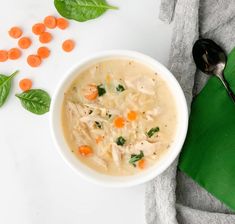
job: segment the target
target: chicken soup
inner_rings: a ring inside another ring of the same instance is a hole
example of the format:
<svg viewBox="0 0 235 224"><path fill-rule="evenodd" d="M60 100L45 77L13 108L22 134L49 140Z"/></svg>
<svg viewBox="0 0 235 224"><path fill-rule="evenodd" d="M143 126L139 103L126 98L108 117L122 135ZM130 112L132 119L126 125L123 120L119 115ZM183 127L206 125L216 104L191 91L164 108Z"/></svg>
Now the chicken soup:
<svg viewBox="0 0 235 224"><path fill-rule="evenodd" d="M88 67L79 73L64 95L64 99L62 109L62 122L65 138L72 152L79 160L92 169L105 174L118 176L131 175L141 172L159 161L166 153L174 139L177 122L177 113L174 98L166 82L156 72L146 65L136 61L120 58L101 61Z"/></svg>

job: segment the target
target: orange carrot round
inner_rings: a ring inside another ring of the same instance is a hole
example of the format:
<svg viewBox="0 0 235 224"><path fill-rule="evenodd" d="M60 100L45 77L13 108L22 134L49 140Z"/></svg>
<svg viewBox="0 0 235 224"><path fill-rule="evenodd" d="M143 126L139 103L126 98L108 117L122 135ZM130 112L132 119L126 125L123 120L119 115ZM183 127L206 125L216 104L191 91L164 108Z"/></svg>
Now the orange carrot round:
<svg viewBox="0 0 235 224"><path fill-rule="evenodd" d="M70 52L74 49L75 45L75 42L73 40L69 39L67 40L65 40L62 45L62 49L66 52Z"/></svg>
<svg viewBox="0 0 235 224"><path fill-rule="evenodd" d="M84 96L85 98L91 101L91 100L95 100L97 98L98 94L98 90L96 85L94 84L89 84L87 90L86 89L86 94Z"/></svg>
<svg viewBox="0 0 235 224"><path fill-rule="evenodd" d="M22 32L21 28L14 26L16 27L12 27L8 32L9 36L15 39L19 38L22 34Z"/></svg>
<svg viewBox="0 0 235 224"><path fill-rule="evenodd" d="M0 50L0 62L4 62L7 61L8 57L8 52L5 50Z"/></svg>
<svg viewBox="0 0 235 224"><path fill-rule="evenodd" d="M127 115L128 120L133 121L137 119L137 113L134 111L130 111Z"/></svg>
<svg viewBox="0 0 235 224"><path fill-rule="evenodd" d="M34 25L33 24L32 31L35 35L39 35L43 33L44 31L45 33L46 28L44 24L42 23L38 23Z"/></svg>
<svg viewBox="0 0 235 224"><path fill-rule="evenodd" d="M21 80L20 79L19 86L22 91L26 91L31 89L32 85L32 81L29 79L26 78Z"/></svg>
<svg viewBox="0 0 235 224"><path fill-rule="evenodd" d="M48 16L44 18L44 24L46 27L50 29L54 29L57 25L57 21L55 17L53 16Z"/></svg>
<svg viewBox="0 0 235 224"><path fill-rule="evenodd" d="M69 24L67 20L63 18L57 18L57 26L58 28L63 30L67 28Z"/></svg>
<svg viewBox="0 0 235 224"><path fill-rule="evenodd" d="M46 47L40 47L39 49L38 47L37 54L41 59L43 59L48 58L50 54L50 49Z"/></svg>
<svg viewBox="0 0 235 224"><path fill-rule="evenodd" d="M86 145L83 145L78 148L78 152L83 156L87 156L92 154L93 152L92 148L90 146Z"/></svg>
<svg viewBox="0 0 235 224"><path fill-rule="evenodd" d="M20 38L18 42L18 46L23 49L26 49L30 47L32 42L30 38L28 37L24 37Z"/></svg>
<svg viewBox="0 0 235 224"><path fill-rule="evenodd" d="M17 48L13 48L9 50L8 53L8 58L12 60L16 60L16 59L20 58L21 54L21 51Z"/></svg>
<svg viewBox="0 0 235 224"><path fill-rule="evenodd" d="M123 128L125 124L125 121L123 117L116 117L114 120L114 126L117 128Z"/></svg>
<svg viewBox="0 0 235 224"><path fill-rule="evenodd" d="M144 163L146 163L144 159L142 159L138 162L138 166L140 169L144 169L146 164Z"/></svg>
<svg viewBox="0 0 235 224"><path fill-rule="evenodd" d="M49 32L45 32L41 34L40 33L39 40L41 43L48 43L52 40L52 36Z"/></svg>
<svg viewBox="0 0 235 224"><path fill-rule="evenodd" d="M41 63L41 58L37 55L29 55L27 59L27 63L32 67L38 67Z"/></svg>

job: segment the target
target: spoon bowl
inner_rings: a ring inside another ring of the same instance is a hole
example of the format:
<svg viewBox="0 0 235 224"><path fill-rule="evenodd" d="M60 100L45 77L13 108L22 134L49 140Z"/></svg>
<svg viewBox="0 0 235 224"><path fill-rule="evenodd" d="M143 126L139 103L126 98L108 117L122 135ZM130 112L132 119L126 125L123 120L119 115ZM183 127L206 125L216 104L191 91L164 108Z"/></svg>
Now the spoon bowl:
<svg viewBox="0 0 235 224"><path fill-rule="evenodd" d="M227 62L227 57L225 51L217 44L212 40L210 39L200 39L195 42L195 43L192 50L193 57L196 65L199 70L208 75L213 75L218 77L221 81L225 87L228 93L235 103L235 96L232 91L229 85L225 79L224 74L223 72Z"/></svg>

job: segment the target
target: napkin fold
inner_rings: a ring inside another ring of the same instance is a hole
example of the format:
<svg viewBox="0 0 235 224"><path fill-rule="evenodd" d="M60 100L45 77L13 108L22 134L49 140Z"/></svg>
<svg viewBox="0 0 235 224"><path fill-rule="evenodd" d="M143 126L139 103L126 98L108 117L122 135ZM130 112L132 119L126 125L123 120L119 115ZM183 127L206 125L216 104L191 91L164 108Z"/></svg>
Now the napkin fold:
<svg viewBox="0 0 235 224"><path fill-rule="evenodd" d="M168 23L174 18L174 24L170 55L168 67L176 77L183 88L187 101L189 110L193 95L199 93L207 80L207 76L201 73L196 71L192 56L192 47L194 42L200 36L213 39L223 47L228 52L234 47L235 43L233 30L235 30L235 0L162 0L159 18ZM177 171L177 166L178 160L176 160L165 172L147 184L145 205L146 209L146 220L147 224L204 224L208 223L213 224L235 224L235 216L231 210L188 177L179 171Z"/></svg>

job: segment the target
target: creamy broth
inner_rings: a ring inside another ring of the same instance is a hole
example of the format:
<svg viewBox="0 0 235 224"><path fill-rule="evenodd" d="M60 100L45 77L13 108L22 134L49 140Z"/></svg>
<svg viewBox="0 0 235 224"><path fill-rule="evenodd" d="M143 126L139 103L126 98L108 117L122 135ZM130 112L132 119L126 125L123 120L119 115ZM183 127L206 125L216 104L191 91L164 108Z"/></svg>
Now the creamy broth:
<svg viewBox="0 0 235 224"><path fill-rule="evenodd" d="M86 69L81 71L65 93L62 109L62 122L65 138L71 150L78 159L91 168L97 171L105 174L118 176L131 175L141 172L159 161L162 156L167 152L169 147L173 141L177 123L177 115L176 108L173 96L164 80L157 73L147 66L138 62L120 58L120 59L105 60L95 64L91 65Z"/></svg>

